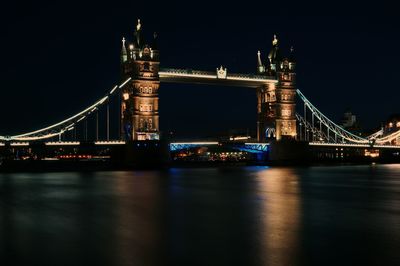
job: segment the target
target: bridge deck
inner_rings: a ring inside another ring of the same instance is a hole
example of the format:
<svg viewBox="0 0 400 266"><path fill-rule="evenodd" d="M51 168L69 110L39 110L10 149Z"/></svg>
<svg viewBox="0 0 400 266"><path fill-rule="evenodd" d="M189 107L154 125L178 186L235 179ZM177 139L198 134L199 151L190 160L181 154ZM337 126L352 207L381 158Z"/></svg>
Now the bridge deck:
<svg viewBox="0 0 400 266"><path fill-rule="evenodd" d="M215 72L210 72L193 70L175 69L161 69L159 72L160 82L181 83L187 83L196 84L211 85L232 86L252 88L257 88L263 85L270 83L277 83L277 79L274 77L258 75L242 74L229 74L229 72L225 78L219 78Z"/></svg>
<svg viewBox="0 0 400 266"><path fill-rule="evenodd" d="M341 148L339 147L354 148L376 148L395 149L400 149L400 146L398 145L379 145L361 144L341 143L330 143L314 142L310 142L309 144L310 146L323 147L336 147Z"/></svg>

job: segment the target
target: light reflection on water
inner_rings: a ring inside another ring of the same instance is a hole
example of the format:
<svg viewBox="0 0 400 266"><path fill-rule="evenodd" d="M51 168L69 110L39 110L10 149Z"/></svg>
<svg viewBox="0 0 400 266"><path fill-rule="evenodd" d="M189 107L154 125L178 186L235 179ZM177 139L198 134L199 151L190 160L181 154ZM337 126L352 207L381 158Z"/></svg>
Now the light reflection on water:
<svg viewBox="0 0 400 266"><path fill-rule="evenodd" d="M209 265L394 265L400 258L398 250L400 246L400 165L375 165L368 166L313 167L307 168L251 167L183 169L176 168L161 172L155 171L78 173L0 174L0 260L12 265Z"/></svg>
<svg viewBox="0 0 400 266"><path fill-rule="evenodd" d="M301 225L301 208L299 182L299 178L297 174L293 169L287 168L274 168L257 172L256 177L258 184L258 192L262 201L261 216L262 214L262 227L259 229L262 236L261 248L265 251L263 258L265 265L292 265L295 261L292 260L298 256L299 238L299 232Z"/></svg>

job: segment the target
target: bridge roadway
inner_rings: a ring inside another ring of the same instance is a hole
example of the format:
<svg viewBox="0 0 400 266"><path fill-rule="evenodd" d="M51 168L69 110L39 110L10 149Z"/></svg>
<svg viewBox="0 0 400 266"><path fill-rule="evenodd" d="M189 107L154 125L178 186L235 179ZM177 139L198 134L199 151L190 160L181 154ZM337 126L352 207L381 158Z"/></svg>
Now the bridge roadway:
<svg viewBox="0 0 400 266"><path fill-rule="evenodd" d="M45 147L46 146L57 146L61 147L66 146L79 146L84 143L82 143L78 141L62 141L60 142L44 142ZM126 144L125 141L121 141L115 140L117 141L97 141L93 142L94 145L99 146L113 146L122 145ZM14 147L26 147L30 146L30 142L11 142L10 141L9 146ZM6 146L6 143L2 142L1 141L0 146Z"/></svg>
<svg viewBox="0 0 400 266"><path fill-rule="evenodd" d="M217 75L217 71L213 72L195 70L185 69L176 69L162 68L159 72L160 81L170 83L187 83L194 84L211 85L232 86L252 88L257 88L261 87L266 84L275 84L279 81L275 77L271 76L256 75L246 74L231 74L227 73L226 76L224 74L222 77Z"/></svg>
<svg viewBox="0 0 400 266"><path fill-rule="evenodd" d="M68 141L44 142L44 145L48 147L78 147L82 145L85 146L93 144L98 147L107 146L116 146L125 145L126 143L125 141L115 140L108 141L83 142L75 141ZM179 150L195 147L209 146L220 145L221 143L217 141L199 141L197 142L173 142L169 144L170 151L174 151ZM232 142L233 145L238 146L251 152L266 152L268 148L269 144L267 143L238 143ZM20 147L22 148L31 146L31 142L12 142L8 143L0 142L0 147L4 147L8 145L11 147L16 148ZM140 145L138 143L134 145Z"/></svg>
<svg viewBox="0 0 400 266"><path fill-rule="evenodd" d="M342 148L340 147L353 148L361 148L396 149L400 149L400 145L377 145L361 144L339 143L331 143L313 142L309 142L309 146L320 147L335 147ZM217 141L200 141L196 142L174 142L170 143L170 150L172 151L191 147L208 146L218 145L221 144ZM44 146L60 146L58 147L67 146L79 146L83 144L91 144L89 143L82 143L78 141L68 141L62 142L55 141L57 142L44 142ZM263 151L263 152L267 151L267 147L269 146L269 143L247 143L241 143L248 148L254 150ZM94 145L99 146L114 146L125 145L126 141L114 140L108 141L97 141L93 142ZM5 142L0 142L0 148L8 145L12 147L27 147L31 145L29 142L11 142L6 144ZM240 144L238 141L238 143L232 142L232 144Z"/></svg>
<svg viewBox="0 0 400 266"><path fill-rule="evenodd" d="M309 146L328 147L335 147L342 148L340 147L353 148L377 148L396 149L400 149L400 145L379 145L375 144L375 145L365 144L361 144L341 143L331 143L313 142L309 142Z"/></svg>

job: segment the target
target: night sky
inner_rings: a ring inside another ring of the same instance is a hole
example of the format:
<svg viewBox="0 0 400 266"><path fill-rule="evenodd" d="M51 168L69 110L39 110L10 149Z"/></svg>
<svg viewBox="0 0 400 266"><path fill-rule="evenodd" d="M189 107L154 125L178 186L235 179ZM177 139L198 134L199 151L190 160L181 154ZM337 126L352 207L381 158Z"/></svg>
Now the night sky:
<svg viewBox="0 0 400 266"><path fill-rule="evenodd" d="M149 38L155 30L158 34L162 67L199 69L213 71L222 64L228 68L228 72L256 73L256 50L261 50L264 59L270 48L273 34L278 34L281 51L288 51L292 44L296 50L298 87L319 109L337 122L349 107L365 128L379 127L380 123L393 113L400 113L400 89L398 82L400 55L400 30L397 25L395 8L388 5L371 6L336 2L336 6L295 5L285 1L281 6L278 2L244 3L239 4L195 2L198 6L186 2L181 4L171 3L161 5L150 1L111 2L106 5L99 2L74 4L66 1L49 3L24 3L14 4L9 2L1 6L0 79L1 93L0 116L0 136L36 129L66 118L87 106L105 94L120 78L120 57L121 37L132 39L137 18L141 18L144 32ZM237 128L254 130L256 125L256 99L254 91L246 88L202 86L175 84L162 84L160 95L160 119L162 131L172 130L183 136L203 136Z"/></svg>

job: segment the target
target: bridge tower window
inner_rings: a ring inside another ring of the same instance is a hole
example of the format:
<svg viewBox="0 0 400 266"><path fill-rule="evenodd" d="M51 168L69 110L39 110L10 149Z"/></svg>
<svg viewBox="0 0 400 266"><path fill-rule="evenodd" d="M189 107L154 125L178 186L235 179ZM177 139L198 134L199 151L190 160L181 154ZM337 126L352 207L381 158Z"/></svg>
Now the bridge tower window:
<svg viewBox="0 0 400 266"><path fill-rule="evenodd" d="M144 112L151 112L153 110L153 106L150 104L141 104L139 107L139 111Z"/></svg>
<svg viewBox="0 0 400 266"><path fill-rule="evenodd" d="M139 131L142 131L143 130L144 122L142 118L141 118L139 122Z"/></svg>

